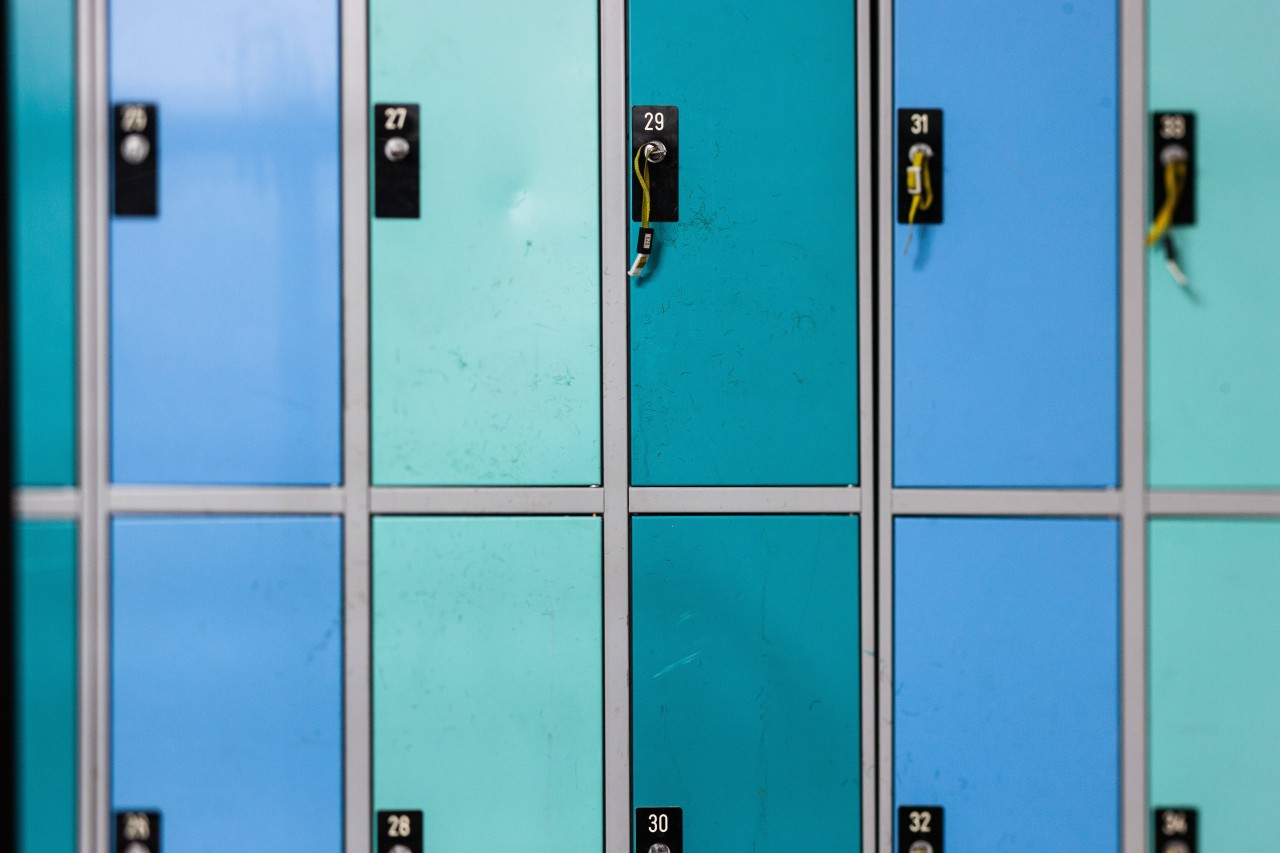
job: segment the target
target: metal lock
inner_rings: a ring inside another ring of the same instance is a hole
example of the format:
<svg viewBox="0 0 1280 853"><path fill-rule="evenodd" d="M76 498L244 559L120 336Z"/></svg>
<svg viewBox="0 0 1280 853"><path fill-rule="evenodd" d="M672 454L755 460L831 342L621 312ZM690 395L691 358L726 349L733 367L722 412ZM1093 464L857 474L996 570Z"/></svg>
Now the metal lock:
<svg viewBox="0 0 1280 853"><path fill-rule="evenodd" d="M123 138L120 145L120 154L125 163L132 165L138 165L145 161L150 154L151 148L150 141L143 135L139 133L130 133Z"/></svg>
<svg viewBox="0 0 1280 853"><path fill-rule="evenodd" d="M404 137L396 136L387 140L384 146L384 155L386 159L394 163L402 161L408 157L411 152L411 145Z"/></svg>

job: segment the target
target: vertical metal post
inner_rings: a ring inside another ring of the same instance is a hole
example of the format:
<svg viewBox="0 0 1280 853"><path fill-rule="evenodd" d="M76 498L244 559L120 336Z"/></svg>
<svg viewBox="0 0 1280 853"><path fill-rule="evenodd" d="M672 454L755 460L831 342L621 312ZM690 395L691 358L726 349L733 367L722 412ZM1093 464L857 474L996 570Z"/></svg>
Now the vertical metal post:
<svg viewBox="0 0 1280 853"><path fill-rule="evenodd" d="M110 793L109 760L110 610L108 519L103 496L109 477L109 349L108 336L109 192L107 8L106 0L77 0L76 159L78 338L78 468L80 504L79 550L78 835L80 853L98 853L109 848L107 833Z"/></svg>
<svg viewBox="0 0 1280 853"><path fill-rule="evenodd" d="M346 853L368 853L372 834L371 523L369 509L370 472L369 373L369 143L368 0L342 0L340 7L341 72L341 148L343 353L343 467L345 504L343 545L344 721L344 826Z"/></svg>
<svg viewBox="0 0 1280 853"><path fill-rule="evenodd" d="M604 503L604 560L603 595L605 744L604 851L630 850L631 772L630 612L629 427L628 388L629 374L627 246L628 238L627 198L628 178L627 125L626 0L601 0L599 7L600 57L600 170L602 305L602 447Z"/></svg>
<svg viewBox="0 0 1280 853"><path fill-rule="evenodd" d="M1122 850L1138 852L1148 850L1147 823L1147 538L1146 403L1146 251L1144 242L1146 147L1146 0L1120 0L1119 13L1119 238L1121 313L1121 487L1122 491L1121 628L1122 643L1121 686Z"/></svg>

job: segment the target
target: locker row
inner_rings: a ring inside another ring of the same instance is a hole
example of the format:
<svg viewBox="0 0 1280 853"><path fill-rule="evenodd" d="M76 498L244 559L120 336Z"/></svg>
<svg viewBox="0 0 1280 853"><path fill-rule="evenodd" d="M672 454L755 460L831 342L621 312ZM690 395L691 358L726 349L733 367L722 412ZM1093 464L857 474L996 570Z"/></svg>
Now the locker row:
<svg viewBox="0 0 1280 853"><path fill-rule="evenodd" d="M633 519L631 762L634 807L679 817L685 850L862 851L861 814L875 777L863 741L859 675L873 660L859 642L858 518L846 516L666 516ZM376 839L386 841L387 819L410 815L419 850L600 850L602 829L603 736L600 518L380 518L373 535L372 756ZM329 517L119 518L112 524L111 808L158 815L164 851L216 849L230 831L261 849L341 850L343 765L340 524ZM894 805L936 809L952 850L1119 851L1120 739L1118 526L1109 519L903 518L896 522L893 793ZM1150 527L1150 768L1152 804L1196 809L1201 850L1245 850L1262 842L1280 757L1268 710L1280 699L1280 677L1255 655L1280 643L1273 612L1280 595L1280 521L1157 520ZM18 529L23 646L24 852L75 850L75 531L71 523L27 522Z"/></svg>
<svg viewBox="0 0 1280 853"><path fill-rule="evenodd" d="M1148 195L1163 193L1165 149L1195 150L1172 235L1186 287L1172 280L1160 244L1149 255L1147 362L1149 485L1163 489L1280 488L1273 426L1280 414L1280 290L1271 286L1269 241L1280 220L1262 187L1270 178L1239 179L1254 143L1280 124L1280 111L1252 96L1275 75L1280 19L1263 0L1236 0L1231 16L1183 0L1150 3L1149 110L1181 116L1196 140L1150 130L1149 162L1122 161L1120 0L1027 4L894 2L890 101L876 102L881 122L896 127L895 110L936 118L934 159L922 162L935 203L911 226L894 213L913 198L912 161L883 150L898 198L871 209L870 55L856 50L864 22L850 0L812 0L803 12L757 0L712 5L632 0L626 20L585 0L521 4L369 2L367 113L351 115L340 99L343 49L337 0L226 0L216 3L110 0L106 73L110 116L95 136L114 193L110 209L80 209L81 224L107 216L110 480L125 485L332 485L342 482L342 216L343 159L368 157L370 478L383 486L588 486L601 484L601 340L611 334L629 337L630 481L637 486L857 485L861 328L870 330L872 225L888 236L890 335L873 341L892 366L893 478L898 487L1116 487L1121 398L1138 390L1120 388L1121 247L1142 251L1119 216L1121 176L1141 172ZM76 483L74 52L72 0L20 0L16 17L18 477L27 487ZM601 159L601 137L623 132L624 104L602 113L600 41L627 24L627 102L641 109L637 145L657 132L673 144L670 159L652 164L654 249L643 275L627 280L628 329L602 330L601 283L632 259L601 247L624 226L634 144ZM417 215L377 216L382 192L412 194ZM368 151L342 150L340 133L354 123L367 130ZM150 186L154 214L130 207Z"/></svg>

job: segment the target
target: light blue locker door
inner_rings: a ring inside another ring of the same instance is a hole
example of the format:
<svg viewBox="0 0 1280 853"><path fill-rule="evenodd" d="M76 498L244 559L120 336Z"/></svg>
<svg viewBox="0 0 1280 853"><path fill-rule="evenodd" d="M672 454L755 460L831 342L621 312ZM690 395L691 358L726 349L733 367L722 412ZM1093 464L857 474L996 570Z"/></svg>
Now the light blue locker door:
<svg viewBox="0 0 1280 853"><path fill-rule="evenodd" d="M158 110L158 218L114 217L111 228L111 294L112 469L115 482L217 484L332 484L340 478L338 14L336 0L110 0L110 98L116 102L154 102Z"/></svg>
<svg viewBox="0 0 1280 853"><path fill-rule="evenodd" d="M843 485L857 483L858 405L855 3L850 0L808 0L799 7L770 0L710 3L685 0L630 0L630 100L635 105L674 105L679 109L680 222L654 224L658 243L647 273L630 284L632 479L638 485Z"/></svg>
<svg viewBox="0 0 1280 853"><path fill-rule="evenodd" d="M894 474L896 485L912 487L1100 487L1116 484L1118 451L1117 0L1074 0L1070 2L1009 2L1005 0L894 0L894 107L943 109L943 224L918 227L904 257L907 225L894 226Z"/></svg>
<svg viewBox="0 0 1280 853"><path fill-rule="evenodd" d="M113 809L155 809L161 812L165 851L297 850L312 853L340 853L342 846L342 653L340 521L329 517L245 517L199 518L117 518L112 525L111 753Z"/></svg>
<svg viewBox="0 0 1280 853"><path fill-rule="evenodd" d="M682 807L685 849L699 853L741 853L745 851L852 853L861 849L861 790L859 676L859 519L850 516L638 517L633 521L632 624L633 686L633 794L635 807Z"/></svg>
<svg viewBox="0 0 1280 853"><path fill-rule="evenodd" d="M1119 853L1119 533L1115 521L1088 519L903 519L895 521L894 616L894 804L943 806L946 850L991 853Z"/></svg>

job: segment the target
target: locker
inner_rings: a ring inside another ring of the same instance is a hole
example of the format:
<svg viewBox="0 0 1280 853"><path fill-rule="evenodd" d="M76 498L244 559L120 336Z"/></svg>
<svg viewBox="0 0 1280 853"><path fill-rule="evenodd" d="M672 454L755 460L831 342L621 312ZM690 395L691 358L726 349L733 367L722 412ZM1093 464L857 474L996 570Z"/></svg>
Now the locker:
<svg viewBox="0 0 1280 853"><path fill-rule="evenodd" d="M338 483L340 476L340 243L337 1L333 0L229 0L213 4L186 0L111 0L109 7L109 83L112 102L156 104L157 216L115 216L111 224L111 459L113 480L124 483L285 485Z"/></svg>
<svg viewBox="0 0 1280 853"><path fill-rule="evenodd" d="M679 109L679 222L655 222L657 246L644 276L630 281L632 479L636 485L843 485L856 483L858 438L857 141L855 82L855 4L846 0L813 0L799 15L791 5L754 0L732 3L690 3L679 0L632 0L630 8L630 102L634 105L673 105Z"/></svg>
<svg viewBox="0 0 1280 853"><path fill-rule="evenodd" d="M1150 772L1152 805L1159 807L1190 807L1198 809L1200 851L1239 850L1268 847L1273 836L1266 820L1280 788L1280 742L1275 735L1273 710L1280 701L1280 676L1272 663L1280 649L1280 626L1274 616L1280 601L1280 522L1272 520L1162 519L1150 523Z"/></svg>
<svg viewBox="0 0 1280 853"><path fill-rule="evenodd" d="M1118 331L1117 179L1118 13L1116 0L1077 0L1069 3L939 2L894 0L894 107L942 109L944 115L942 191L945 202L942 224L917 226L909 248L907 224L894 225L894 479L903 487L1105 487L1117 483Z"/></svg>
<svg viewBox="0 0 1280 853"><path fill-rule="evenodd" d="M380 518L373 520L373 709L375 810L423 810L423 850L584 851L601 848L603 831L602 526L599 518L488 517L484 518Z"/></svg>
<svg viewBox="0 0 1280 853"><path fill-rule="evenodd" d="M71 0L17 0L9 4L11 165L12 217L8 222L12 250L13 387L15 483L22 486L69 486L75 483L75 311L74 4Z"/></svg>
<svg viewBox="0 0 1280 853"><path fill-rule="evenodd" d="M76 775L77 689L76 526L71 522L19 522L15 528L15 595L17 611L17 753L18 853L73 853L76 847Z"/></svg>
<svg viewBox="0 0 1280 853"><path fill-rule="evenodd" d="M1242 0L1231 5L1229 14L1214 14L1212 8L1186 0L1154 0L1149 5L1149 97L1152 110L1192 111L1196 117L1195 224L1172 229L1179 256L1189 277L1190 288L1178 287L1165 269L1162 252L1149 258L1149 474L1152 486L1174 488L1274 488L1280 485L1280 455L1275 452L1275 426L1280 420L1280 291L1275 286L1273 241L1280 219L1274 201L1277 182L1270 164L1269 142L1280 130L1280 106L1264 95L1280 73L1280 60L1273 47L1280 35L1280 17L1266 0ZM1254 177L1242 181L1242 168Z"/></svg>
<svg viewBox="0 0 1280 853"><path fill-rule="evenodd" d="M120 517L112 523L111 776L113 810L159 810L165 850L301 850L331 853L342 851L342 678L341 531L339 519L327 517Z"/></svg>
<svg viewBox="0 0 1280 853"><path fill-rule="evenodd" d="M371 232L373 482L392 485L589 485L601 482L599 104L597 3L592 0L550 0L535 4L514 4L501 0L461 3L370 0L370 103L407 103L420 108L419 218L373 218ZM386 152L374 146L374 168Z"/></svg>
<svg viewBox="0 0 1280 853"><path fill-rule="evenodd" d="M632 530L633 794L636 808L683 808L684 849L715 853L757 850L854 852L861 849L858 519L850 516L678 517L635 517Z"/></svg>
<svg viewBox="0 0 1280 853"><path fill-rule="evenodd" d="M902 518L895 521L894 649L894 804L943 806L946 849L1013 853L1028 850L1056 853L1119 851L1119 535L1116 521L1088 519L953 519Z"/></svg>

